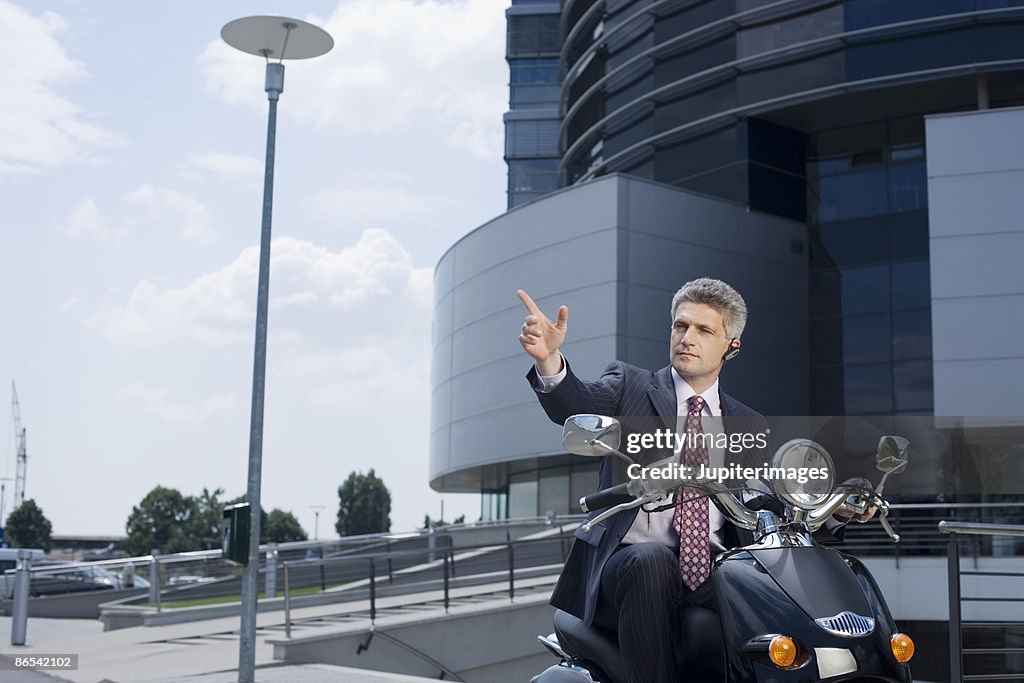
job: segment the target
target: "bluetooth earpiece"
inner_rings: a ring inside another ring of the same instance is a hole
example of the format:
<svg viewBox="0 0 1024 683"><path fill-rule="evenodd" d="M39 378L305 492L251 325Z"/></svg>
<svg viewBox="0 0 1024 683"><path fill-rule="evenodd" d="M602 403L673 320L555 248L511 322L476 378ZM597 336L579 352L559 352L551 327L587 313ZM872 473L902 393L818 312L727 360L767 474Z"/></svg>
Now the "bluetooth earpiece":
<svg viewBox="0 0 1024 683"><path fill-rule="evenodd" d="M735 338L730 341L730 345L727 351L723 356L723 361L732 359L736 357L740 352L741 341L737 338Z"/></svg>

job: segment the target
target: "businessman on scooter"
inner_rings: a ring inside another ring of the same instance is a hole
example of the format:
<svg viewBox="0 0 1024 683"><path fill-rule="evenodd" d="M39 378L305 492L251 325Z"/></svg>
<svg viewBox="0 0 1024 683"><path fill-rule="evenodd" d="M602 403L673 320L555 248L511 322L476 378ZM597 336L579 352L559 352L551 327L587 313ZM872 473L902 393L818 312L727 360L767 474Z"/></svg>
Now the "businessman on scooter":
<svg viewBox="0 0 1024 683"><path fill-rule="evenodd" d="M672 504L656 511L624 510L586 533L579 529L550 603L590 624L617 632L620 649L629 670L630 683L678 683L674 651L679 646L678 609L685 606L715 607L709 578L712 558L723 550L752 542L751 534L728 523L707 497L677 494ZM766 424L757 412L720 390L719 376L726 361L738 353L747 316L745 301L735 289L720 280L701 278L683 284L671 303L670 365L654 372L616 361L595 382L578 379L559 350L567 333L568 309L560 306L554 322L545 316L525 291L517 291L527 311L518 341L535 364L527 376L549 418L560 425L572 414L593 413L685 424L685 434L701 434L712 417L726 421L726 431L757 432ZM606 455L600 465L600 489L625 481L623 463ZM684 465L708 464L711 453L699 444L685 448L682 454ZM837 538L853 513L843 508L828 528ZM673 455L669 451L646 454L648 463ZM857 518L866 522L875 512L870 510ZM624 439L632 428L624 424Z"/></svg>

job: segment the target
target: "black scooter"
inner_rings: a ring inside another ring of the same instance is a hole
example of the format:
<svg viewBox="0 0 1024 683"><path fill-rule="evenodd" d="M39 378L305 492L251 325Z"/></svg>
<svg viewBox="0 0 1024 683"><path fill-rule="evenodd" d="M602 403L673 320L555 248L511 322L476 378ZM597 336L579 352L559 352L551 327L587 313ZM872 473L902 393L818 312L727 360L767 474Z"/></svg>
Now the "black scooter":
<svg viewBox="0 0 1024 683"><path fill-rule="evenodd" d="M781 478L738 499L733 488L679 465L670 479L638 478L581 499L584 511L608 508L584 522L584 530L623 510L666 500L681 486L701 488L731 522L754 533L754 543L718 555L710 576L717 599L717 612L692 606L683 610L681 646L676 655L682 683L777 683L821 681L855 683L912 683L908 662L915 652L911 638L899 632L875 581L859 559L816 543L811 536L845 502L858 513L876 505L880 522L894 542L900 542L888 522L889 505L881 495L887 477L908 467L908 440L885 435L879 444L875 463L884 475L876 488L860 477L835 486L833 462L824 447L810 440L796 439L781 446L772 459L771 468L826 467L830 477L801 487ZM626 683L628 677L614 634L559 610L554 617L554 633L537 639L562 662L534 677L530 683ZM569 452L593 456L611 454L631 460L617 450L622 428L614 418L579 414L567 420L562 441Z"/></svg>

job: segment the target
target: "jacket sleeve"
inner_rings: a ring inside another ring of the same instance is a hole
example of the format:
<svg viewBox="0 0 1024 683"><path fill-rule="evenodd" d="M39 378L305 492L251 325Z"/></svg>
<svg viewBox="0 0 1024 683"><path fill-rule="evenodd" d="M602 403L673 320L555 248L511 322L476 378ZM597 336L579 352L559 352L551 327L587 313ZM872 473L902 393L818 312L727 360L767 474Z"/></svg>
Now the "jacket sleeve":
<svg viewBox="0 0 1024 683"><path fill-rule="evenodd" d="M611 363L597 381L584 381L575 376L566 359L566 376L553 391L545 393L537 391L539 384L535 367L531 368L527 377L548 417L555 423L561 425L573 414L589 413L616 416L617 406L621 397L624 378L623 364L619 362Z"/></svg>

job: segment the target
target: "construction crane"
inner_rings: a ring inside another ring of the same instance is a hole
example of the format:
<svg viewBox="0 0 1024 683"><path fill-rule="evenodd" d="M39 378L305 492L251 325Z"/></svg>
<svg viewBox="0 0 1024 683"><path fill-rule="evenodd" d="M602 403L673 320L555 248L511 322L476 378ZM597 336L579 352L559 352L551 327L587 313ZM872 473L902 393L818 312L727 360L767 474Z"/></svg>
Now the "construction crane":
<svg viewBox="0 0 1024 683"><path fill-rule="evenodd" d="M20 507L24 501L25 495L27 460L26 437L26 430L21 424L20 407L15 384L12 380L12 414L17 446L17 458L14 500L14 509Z"/></svg>

